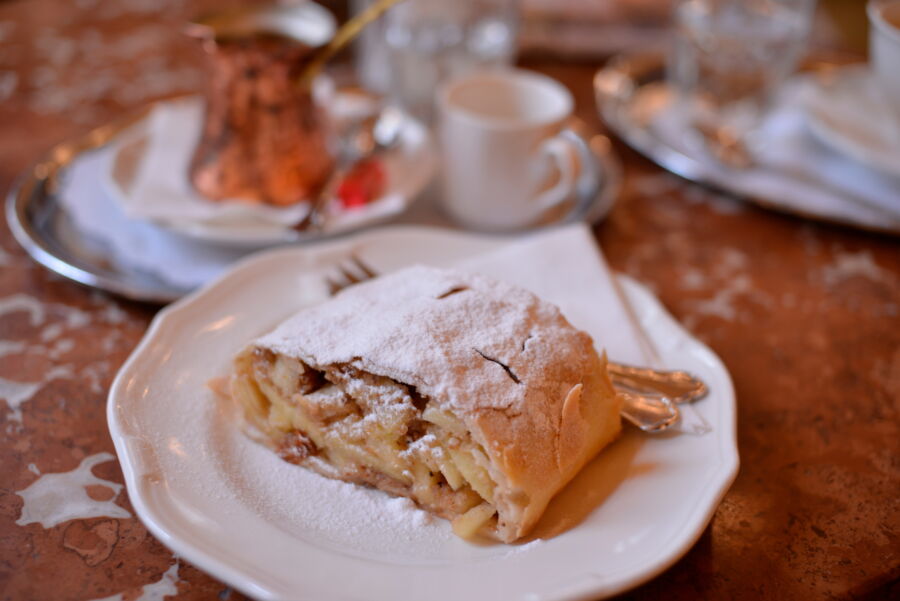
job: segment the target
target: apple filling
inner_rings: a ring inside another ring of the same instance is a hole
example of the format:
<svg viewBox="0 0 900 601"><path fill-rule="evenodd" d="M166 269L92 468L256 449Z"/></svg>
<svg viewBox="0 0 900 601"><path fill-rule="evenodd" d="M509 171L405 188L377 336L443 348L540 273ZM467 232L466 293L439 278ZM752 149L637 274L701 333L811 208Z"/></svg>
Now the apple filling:
<svg viewBox="0 0 900 601"><path fill-rule="evenodd" d="M478 533L493 534L497 523L494 494L499 475L494 475L487 455L456 416L419 394L415 388L390 378L362 371L349 364L333 364L314 369L300 360L253 347L238 355L231 385L232 396L240 403L248 420L282 459L308 467L330 477L375 487L392 494L408 497L425 509L452 521L455 534L468 539Z"/></svg>

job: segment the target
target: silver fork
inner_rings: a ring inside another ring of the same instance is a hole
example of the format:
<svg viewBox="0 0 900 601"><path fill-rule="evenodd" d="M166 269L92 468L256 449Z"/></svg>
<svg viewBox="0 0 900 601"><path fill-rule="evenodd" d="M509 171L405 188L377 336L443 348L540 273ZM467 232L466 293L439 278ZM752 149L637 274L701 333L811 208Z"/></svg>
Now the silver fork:
<svg viewBox="0 0 900 601"><path fill-rule="evenodd" d="M677 405L701 399L708 393L708 388L703 381L687 372L679 370L672 371L627 365L608 361L608 372L618 394L623 400L622 417L642 430L649 432L660 432L674 425L681 418ZM347 261L338 265L334 274L325 278L331 296L346 288L377 277L378 273L355 255L351 255Z"/></svg>

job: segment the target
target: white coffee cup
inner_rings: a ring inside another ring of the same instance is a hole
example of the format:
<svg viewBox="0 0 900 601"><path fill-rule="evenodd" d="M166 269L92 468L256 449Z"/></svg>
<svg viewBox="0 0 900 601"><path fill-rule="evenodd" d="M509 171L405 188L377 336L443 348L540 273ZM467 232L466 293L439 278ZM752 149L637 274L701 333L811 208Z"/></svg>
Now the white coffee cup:
<svg viewBox="0 0 900 601"><path fill-rule="evenodd" d="M444 209L453 218L467 227L484 230L507 230L520 228L534 223L544 212L572 197L585 156L581 147L568 136L561 135L574 107L573 98L566 88L551 78L525 70L504 69L472 73L446 83L437 94L438 124L442 150L442 197Z"/></svg>
<svg viewBox="0 0 900 601"><path fill-rule="evenodd" d="M885 99L898 123L900 125L900 0L870 0L867 9L870 25L870 55L871 67L877 84L883 92Z"/></svg>

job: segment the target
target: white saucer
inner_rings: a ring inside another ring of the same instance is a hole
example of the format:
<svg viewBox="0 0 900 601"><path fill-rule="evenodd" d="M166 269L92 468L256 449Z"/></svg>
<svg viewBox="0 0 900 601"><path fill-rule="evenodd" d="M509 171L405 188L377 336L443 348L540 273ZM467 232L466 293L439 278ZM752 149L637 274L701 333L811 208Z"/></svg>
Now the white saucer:
<svg viewBox="0 0 900 601"><path fill-rule="evenodd" d="M226 372L232 355L247 342L303 306L321 301L327 293L323 278L353 252L384 273L412 264L450 265L509 245L505 239L419 227L394 227L365 232L311 246L293 246L260 253L244 261L214 283L161 311L113 383L107 407L110 428L135 512L157 538L187 560L257 600L315 599L319 601L461 601L572 601L612 595L650 579L674 563L700 536L737 472L735 399L729 375L719 358L672 319L650 292L625 276L603 282L621 291L634 319L614 320L611 331L600 332L577 315L597 316L599 291L586 288L586 272L576 270L552 291L572 299L571 321L605 343L612 357L625 356L622 340L626 330L652 347L661 367L689 369L710 384L710 396L693 406L712 430L699 436L680 433L650 438L632 429L587 466L551 504L533 542L517 545L476 545L454 538L446 522L389 528L393 514L347 501L336 485L286 463L247 438L207 388L207 381ZM511 281L522 285L540 269L560 270L558 261L523 270ZM578 264L594 252L592 243L580 247ZM572 226L583 239L592 239L585 225Z"/></svg>
<svg viewBox="0 0 900 601"><path fill-rule="evenodd" d="M253 248L342 233L384 221L405 211L430 181L436 169L436 153L430 133L422 123L408 116L404 123L399 146L383 157L388 187L382 195L362 208L328 211L322 228L310 235L291 228L309 212L307 202L285 208L251 205L238 202L214 202L201 197L191 186L187 176L191 156L202 125L203 102L200 97L188 97L158 103L147 116L121 135L114 143L114 153L107 179L107 188L129 218L152 222L194 239L222 246L241 248ZM347 104L339 92L331 106L341 107Z"/></svg>
<svg viewBox="0 0 900 601"><path fill-rule="evenodd" d="M852 65L832 69L818 76L807 78L803 98L808 125L817 137L837 151L857 161L886 174L900 178L900 124L890 112L867 65Z"/></svg>

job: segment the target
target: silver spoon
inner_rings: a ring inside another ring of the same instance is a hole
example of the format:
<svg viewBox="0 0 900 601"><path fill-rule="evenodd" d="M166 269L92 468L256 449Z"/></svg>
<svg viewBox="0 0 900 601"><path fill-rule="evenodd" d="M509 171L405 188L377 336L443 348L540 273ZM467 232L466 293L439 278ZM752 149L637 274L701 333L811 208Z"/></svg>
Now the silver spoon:
<svg viewBox="0 0 900 601"><path fill-rule="evenodd" d="M400 141L405 118L404 113L395 107L387 106L376 115L363 120L361 125L352 136L350 146L347 151L350 166L396 146Z"/></svg>

